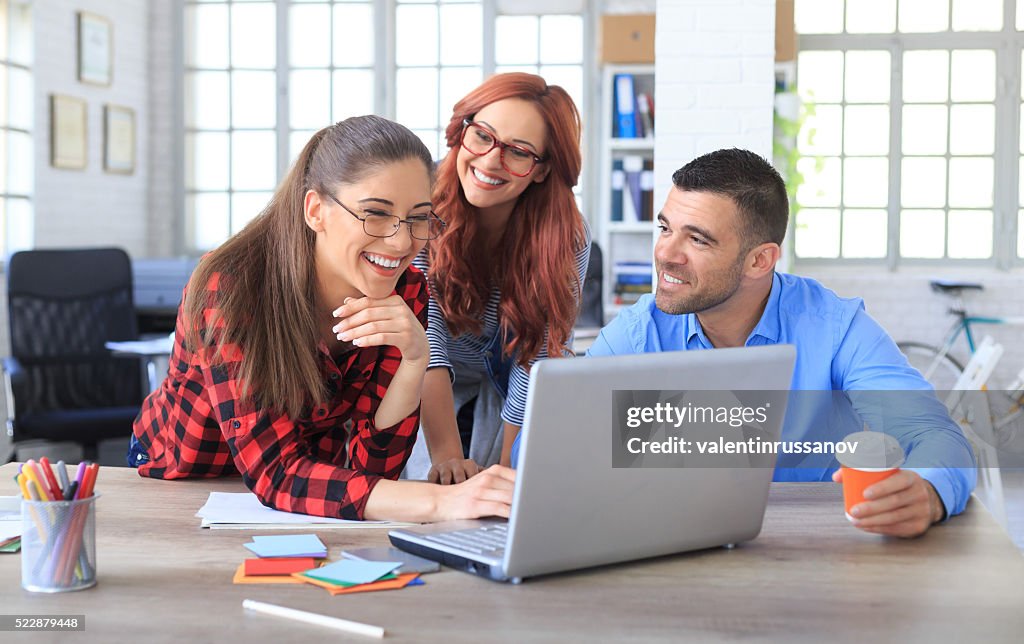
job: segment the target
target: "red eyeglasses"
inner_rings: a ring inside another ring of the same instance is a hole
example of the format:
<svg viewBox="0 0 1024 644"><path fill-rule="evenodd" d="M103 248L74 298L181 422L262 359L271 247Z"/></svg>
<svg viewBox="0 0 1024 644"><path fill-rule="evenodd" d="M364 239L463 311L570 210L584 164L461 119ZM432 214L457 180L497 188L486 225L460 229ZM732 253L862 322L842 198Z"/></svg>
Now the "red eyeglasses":
<svg viewBox="0 0 1024 644"><path fill-rule="evenodd" d="M500 161L505 170L518 177L523 177L529 175L537 163L544 163L547 159L538 156L530 150L524 147L499 141L495 134L483 126L467 119L463 123L464 127L460 141L463 148L477 156L483 156L487 154L495 147L500 147Z"/></svg>

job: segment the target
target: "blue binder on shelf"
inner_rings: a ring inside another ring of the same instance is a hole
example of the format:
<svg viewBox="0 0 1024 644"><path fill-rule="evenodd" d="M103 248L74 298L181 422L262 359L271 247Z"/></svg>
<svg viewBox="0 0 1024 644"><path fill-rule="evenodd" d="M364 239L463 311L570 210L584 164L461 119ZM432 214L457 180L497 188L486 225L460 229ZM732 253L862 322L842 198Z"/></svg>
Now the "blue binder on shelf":
<svg viewBox="0 0 1024 644"><path fill-rule="evenodd" d="M615 124L616 130L615 135L619 138L634 138L638 137L636 114L636 104L634 88L634 78L632 74L616 74L614 78L615 112Z"/></svg>
<svg viewBox="0 0 1024 644"><path fill-rule="evenodd" d="M625 185L625 176L622 159L614 159L612 163L611 182L611 197L610 220L614 222L619 222L623 221L623 192Z"/></svg>

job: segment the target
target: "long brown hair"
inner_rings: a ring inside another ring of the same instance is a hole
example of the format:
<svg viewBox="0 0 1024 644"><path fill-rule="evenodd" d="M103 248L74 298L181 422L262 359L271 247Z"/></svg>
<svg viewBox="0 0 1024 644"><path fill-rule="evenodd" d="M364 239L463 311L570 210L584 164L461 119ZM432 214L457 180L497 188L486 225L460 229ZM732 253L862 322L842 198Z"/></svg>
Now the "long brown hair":
<svg viewBox="0 0 1024 644"><path fill-rule="evenodd" d="M317 359L319 336L314 248L315 234L304 222L304 197L309 189L324 195L340 186L356 183L386 164L420 158L429 174L433 169L431 155L420 139L404 126L377 116L359 116L342 121L317 132L305 146L264 210L238 233L202 259L190 280L184 303L186 341L193 350L209 352L212 364L231 362L237 348L243 355L236 377L242 382L242 395L268 407L298 418L306 406L325 402L326 392ZM214 279L220 279L216 295L210 292ZM206 309L212 309L210 319L203 319Z"/></svg>
<svg viewBox="0 0 1024 644"><path fill-rule="evenodd" d="M450 151L440 165L433 199L436 212L449 224L444 234L429 245L431 287L453 336L481 330L481 319L493 284L499 284L502 296L499 311L502 333L515 336L505 348L506 355L517 355L517 363L525 367L542 350L547 333L549 356L560 356L564 352L577 314L580 286L575 254L585 242L585 229L572 192L581 170L580 119L576 106L563 87L548 85L542 77L524 73L495 74L457 103L445 133ZM483 245L478 210L467 201L458 176L456 161L464 122L492 102L514 97L534 103L544 119L547 128L546 163L551 169L544 182L530 184L520 196L510 218L497 256L489 256Z"/></svg>

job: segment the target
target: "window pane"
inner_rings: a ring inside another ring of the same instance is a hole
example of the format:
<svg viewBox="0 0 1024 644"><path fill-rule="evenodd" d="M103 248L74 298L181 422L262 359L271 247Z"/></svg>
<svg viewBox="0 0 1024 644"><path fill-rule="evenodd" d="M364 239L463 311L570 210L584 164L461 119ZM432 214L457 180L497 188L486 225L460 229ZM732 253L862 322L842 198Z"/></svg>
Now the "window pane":
<svg viewBox="0 0 1024 644"><path fill-rule="evenodd" d="M1024 208L1024 156L1019 159L1018 171L1019 169L1018 192L1019 204Z"/></svg>
<svg viewBox="0 0 1024 644"><path fill-rule="evenodd" d="M10 92L9 96L8 115L9 126L27 130L33 128L33 86L31 72L23 69L8 68L8 77Z"/></svg>
<svg viewBox="0 0 1024 644"><path fill-rule="evenodd" d="M231 62L234 67L272 69L276 62L276 9L273 3L233 4L231 8Z"/></svg>
<svg viewBox="0 0 1024 644"><path fill-rule="evenodd" d="M995 52L990 50L958 50L952 52L951 69L951 100L956 101L995 101L996 61Z"/></svg>
<svg viewBox="0 0 1024 644"><path fill-rule="evenodd" d="M904 158L902 162L901 191L902 189L901 202L904 207L943 207L946 202L946 162L944 158L925 157L927 158Z"/></svg>
<svg viewBox="0 0 1024 644"><path fill-rule="evenodd" d="M848 155L883 155L889 152L889 108L885 106L873 106L853 106L845 108L844 129L844 153Z"/></svg>
<svg viewBox="0 0 1024 644"><path fill-rule="evenodd" d="M277 96L274 72L233 72L232 77L232 126L238 128L253 128L274 127L276 120L276 100Z"/></svg>
<svg viewBox="0 0 1024 644"><path fill-rule="evenodd" d="M952 105L950 113L950 153L970 155L978 154L989 155L994 153L995 125L995 105Z"/></svg>
<svg viewBox="0 0 1024 644"><path fill-rule="evenodd" d="M481 65L483 60L482 9L478 3L470 5L443 5L440 10L441 36L441 65Z"/></svg>
<svg viewBox="0 0 1024 644"><path fill-rule="evenodd" d="M511 65L534 64L538 62L539 45L538 18L531 16L499 16L496 18L495 59L497 65Z"/></svg>
<svg viewBox="0 0 1024 644"><path fill-rule="evenodd" d="M549 15L540 17L540 61L550 64L564 63L568 64L575 63L579 64L583 62L583 25L581 16L559 15Z"/></svg>
<svg viewBox="0 0 1024 644"><path fill-rule="evenodd" d="M889 101L890 93L891 54L886 51L851 51L846 53L845 97L847 102L862 103L883 103Z"/></svg>
<svg viewBox="0 0 1024 644"><path fill-rule="evenodd" d="M185 177L186 187L190 189L207 190L226 190L228 186L229 152L229 141L227 133L205 133L186 134L185 141L185 158L186 166Z"/></svg>
<svg viewBox="0 0 1024 644"><path fill-rule="evenodd" d="M838 210L800 209L796 214L795 237L795 252L798 257L805 258L835 258L839 256L840 218Z"/></svg>
<svg viewBox="0 0 1024 644"><path fill-rule="evenodd" d="M185 122L187 126L204 129L227 129L229 125L229 74L225 72L196 72L185 74Z"/></svg>
<svg viewBox="0 0 1024 644"><path fill-rule="evenodd" d="M562 87L572 98L578 109L582 110L583 103L582 74L582 66L570 65L546 66L540 66L539 73L549 85L557 85Z"/></svg>
<svg viewBox="0 0 1024 644"><path fill-rule="evenodd" d="M843 0L796 0L794 9L796 30L800 33L841 33L843 28Z"/></svg>
<svg viewBox="0 0 1024 644"><path fill-rule="evenodd" d="M10 131L8 135L8 189L11 194L30 195L32 191L34 176L34 165L30 162L33 158L33 144L31 135L23 133Z"/></svg>
<svg viewBox="0 0 1024 644"><path fill-rule="evenodd" d="M993 184L994 162L992 158L952 158L949 163L949 207L970 208L980 208L991 207L993 203Z"/></svg>
<svg viewBox="0 0 1024 644"><path fill-rule="evenodd" d="M290 76L289 99L289 119L291 128L298 129L319 129L331 123L331 110L330 95L331 91L330 72L326 70L301 70L291 72Z"/></svg>
<svg viewBox="0 0 1024 644"><path fill-rule="evenodd" d="M898 4L898 22L899 30L903 32L934 32L943 31L948 28L949 0L901 0Z"/></svg>
<svg viewBox="0 0 1024 644"><path fill-rule="evenodd" d="M197 194L188 196L186 200L187 220L191 226L191 236L193 245L199 250L209 250L215 248L230 235L228 196L222 193L214 194Z"/></svg>
<svg viewBox="0 0 1024 644"><path fill-rule="evenodd" d="M945 51L917 50L904 52L903 75L903 99L907 102L944 102L948 99L949 76L949 52Z"/></svg>
<svg viewBox="0 0 1024 644"><path fill-rule="evenodd" d="M539 66L535 65L504 65L504 66L495 66L495 73L505 73L520 72L534 74L539 74Z"/></svg>
<svg viewBox="0 0 1024 644"><path fill-rule="evenodd" d="M945 232L945 212L940 210L903 210L900 216L900 253L902 257L921 258L941 258L944 254Z"/></svg>
<svg viewBox="0 0 1024 644"><path fill-rule="evenodd" d="M469 68L443 68L440 73L440 124L446 127L456 102L462 98L482 82L483 78L482 69L477 67Z"/></svg>
<svg viewBox="0 0 1024 644"><path fill-rule="evenodd" d="M993 247L993 211L963 210L951 210L948 217L949 227L949 243L948 254L950 258L967 259L983 259L992 257Z"/></svg>
<svg viewBox="0 0 1024 644"><path fill-rule="evenodd" d="M846 32L851 33L893 33L896 25L896 0L851 0L846 3Z"/></svg>
<svg viewBox="0 0 1024 644"><path fill-rule="evenodd" d="M954 31L998 31L1002 29L1003 23L1003 0L953 0L952 27Z"/></svg>
<svg viewBox="0 0 1024 644"><path fill-rule="evenodd" d="M412 130L423 142L430 152L433 159L437 160L441 159L440 155L441 145L439 139L440 135L438 130L432 129L425 130L419 129L421 130Z"/></svg>
<svg viewBox="0 0 1024 644"><path fill-rule="evenodd" d="M336 5L334 9L334 65L339 66L370 66L374 65L375 29L372 4L354 4L352 5ZM419 57L435 55L433 49L429 52L420 52ZM399 40L398 51L401 52L403 44Z"/></svg>
<svg viewBox="0 0 1024 644"><path fill-rule="evenodd" d="M799 187L797 193L797 202L802 206L836 206L840 205L842 161L834 157L828 157L823 159L803 158L798 161L797 171L804 176L804 181Z"/></svg>
<svg viewBox="0 0 1024 644"><path fill-rule="evenodd" d="M291 132L289 136L289 166L293 165L295 160L311 137L315 134L315 130L302 130Z"/></svg>
<svg viewBox="0 0 1024 644"><path fill-rule="evenodd" d="M8 33L9 29L8 20L8 15L7 0L0 0L0 59L7 60L8 50Z"/></svg>
<svg viewBox="0 0 1024 644"><path fill-rule="evenodd" d="M436 128L438 124L438 75L436 69L398 69L396 76L396 120L411 129Z"/></svg>
<svg viewBox="0 0 1024 644"><path fill-rule="evenodd" d="M399 66L416 65L436 65L438 61L438 23L437 8L433 6L403 6L396 8L396 61Z"/></svg>
<svg viewBox="0 0 1024 644"><path fill-rule="evenodd" d="M838 51L808 51L798 53L798 88L801 97L805 100L817 103L840 102L843 96L843 53Z"/></svg>
<svg viewBox="0 0 1024 644"><path fill-rule="evenodd" d="M291 7L289 13L289 62L292 67L327 67L330 63L330 7L325 5L301 5Z"/></svg>
<svg viewBox="0 0 1024 644"><path fill-rule="evenodd" d="M338 70L334 72L333 97L333 112L331 122L339 121L349 117L374 113L374 82L373 70Z"/></svg>
<svg viewBox="0 0 1024 644"><path fill-rule="evenodd" d="M224 69L228 67L228 10L226 5L208 5L206 6L188 6L185 10L185 39L184 54L186 66L195 67Z"/></svg>
<svg viewBox="0 0 1024 644"><path fill-rule="evenodd" d="M232 235L240 231L253 219L260 214L267 205L272 196L272 192L259 192L251 193L245 192L243 193L234 193L232 197L231 230Z"/></svg>
<svg viewBox="0 0 1024 644"><path fill-rule="evenodd" d="M10 26L13 30L9 28L8 33L9 40L8 47L8 58L11 62L31 67L33 60L33 32L30 14L31 9L27 6L10 6L10 13L8 17L10 21Z"/></svg>
<svg viewBox="0 0 1024 644"><path fill-rule="evenodd" d="M886 207L888 203L888 158L848 158L844 160L843 185L843 203L847 206L870 207Z"/></svg>
<svg viewBox="0 0 1024 644"><path fill-rule="evenodd" d="M7 78L7 66L0 64L0 97L6 96L8 91ZM8 100L0 100L0 127L7 125L7 118Z"/></svg>
<svg viewBox="0 0 1024 644"><path fill-rule="evenodd" d="M7 132L3 130L0 130L0 194L5 193L7 189L7 167L8 163L7 156ZM2 20L0 20L0 26L2 26ZM0 244L0 248L3 248L2 244ZM2 217L0 217L0 221L2 221Z"/></svg>
<svg viewBox="0 0 1024 644"><path fill-rule="evenodd" d="M231 181L233 189L272 189L276 184L276 137L274 131L259 131L255 132L232 132L232 166Z"/></svg>
<svg viewBox="0 0 1024 644"><path fill-rule="evenodd" d="M917 155L945 154L946 150L947 128L947 107L943 105L908 105L903 108L902 129L902 150L904 154Z"/></svg>
<svg viewBox="0 0 1024 644"><path fill-rule="evenodd" d="M887 221L888 215L885 210L848 210L843 211L842 224L843 231L842 240L842 256L849 258L884 258L887 253Z"/></svg>
<svg viewBox="0 0 1024 644"><path fill-rule="evenodd" d="M1020 31L1024 30L1024 0L1017 0L1016 13L1016 29Z"/></svg>

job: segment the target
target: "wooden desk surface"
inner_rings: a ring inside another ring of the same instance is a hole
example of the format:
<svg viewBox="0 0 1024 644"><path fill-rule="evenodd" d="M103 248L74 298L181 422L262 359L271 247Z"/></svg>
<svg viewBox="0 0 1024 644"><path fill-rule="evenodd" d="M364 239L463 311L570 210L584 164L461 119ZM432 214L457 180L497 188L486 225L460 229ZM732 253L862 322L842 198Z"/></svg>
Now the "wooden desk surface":
<svg viewBox="0 0 1024 644"><path fill-rule="evenodd" d="M241 600L252 598L386 627L388 641L567 640L682 640L757 639L771 641L1021 641L1024 636L1024 559L980 503L972 502L964 514L915 541L887 539L856 531L843 518L838 486L830 484L773 484L762 535L734 550L717 549L530 580L516 587L449 570L423 577L427 585L397 591L333 597L315 586L232 585L232 573L249 552L241 546L253 532L201 529L194 515L211 491L244 491L239 479L164 482L139 478L133 469L104 468L97 485L98 586L90 590L56 595L36 595L20 589L20 556L0 554L0 614L85 614L86 638L67 633L38 633L14 637L42 641L200 641L310 641L334 636L322 628L244 612ZM344 547L386 544L386 531L378 529L318 530L334 559ZM15 465L0 466L0 495L15 494Z"/></svg>

